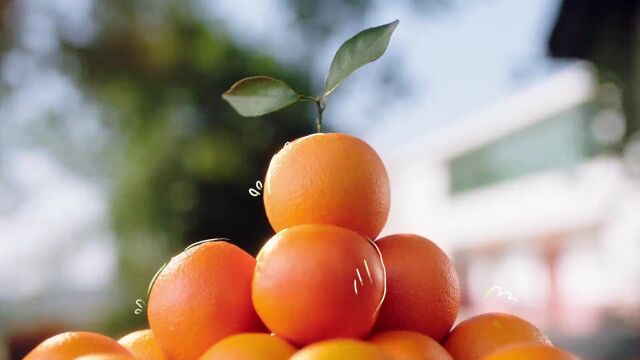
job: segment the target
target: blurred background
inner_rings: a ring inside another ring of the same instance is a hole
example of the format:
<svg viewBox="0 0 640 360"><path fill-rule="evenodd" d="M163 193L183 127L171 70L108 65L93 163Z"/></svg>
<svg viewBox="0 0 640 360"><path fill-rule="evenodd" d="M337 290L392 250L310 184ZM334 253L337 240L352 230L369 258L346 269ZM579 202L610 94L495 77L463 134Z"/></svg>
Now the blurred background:
<svg viewBox="0 0 640 360"><path fill-rule="evenodd" d="M544 329L554 341L587 359L640 359L640 4L630 0L325 0L216 1L212 0L0 0L0 359L18 359L50 334L72 329L99 330L115 337L146 326L145 314L135 315L136 299L145 299L149 280L165 261L194 241L224 236L254 254L272 234L260 199L247 192L264 176L271 155L288 141L315 131L313 106L304 104L261 118L242 118L220 99L223 91L242 77L264 73L284 80L299 92L318 94L335 50L347 38L366 27L401 19L386 56L353 74L331 97L325 117L328 131L348 132L363 138L378 150L387 166L392 184L392 210L384 233L413 232L432 238L453 258L463 284L462 318L485 311L508 311L524 316Z"/></svg>

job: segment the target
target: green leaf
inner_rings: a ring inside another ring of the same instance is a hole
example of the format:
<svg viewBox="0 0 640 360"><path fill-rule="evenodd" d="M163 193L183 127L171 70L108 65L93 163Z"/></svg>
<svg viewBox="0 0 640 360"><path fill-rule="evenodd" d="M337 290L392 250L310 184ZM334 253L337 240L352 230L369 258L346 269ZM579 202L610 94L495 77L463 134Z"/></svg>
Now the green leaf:
<svg viewBox="0 0 640 360"><path fill-rule="evenodd" d="M256 76L242 79L231 86L222 96L240 115L248 117L263 115L283 108L296 102L299 100L299 95L286 84L280 80L265 76Z"/></svg>
<svg viewBox="0 0 640 360"><path fill-rule="evenodd" d="M336 53L332 61L325 85L325 96L330 94L344 79L356 70L366 64L376 60L382 56L386 50L392 34L399 22L399 19L391 23L367 29L357 34L342 44Z"/></svg>

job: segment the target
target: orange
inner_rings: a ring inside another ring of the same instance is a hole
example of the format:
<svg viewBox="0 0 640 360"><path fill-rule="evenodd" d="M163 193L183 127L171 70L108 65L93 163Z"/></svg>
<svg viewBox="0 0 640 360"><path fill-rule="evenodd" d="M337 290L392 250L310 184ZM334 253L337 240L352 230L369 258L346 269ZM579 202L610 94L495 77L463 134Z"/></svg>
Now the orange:
<svg viewBox="0 0 640 360"><path fill-rule="evenodd" d="M533 343L522 343L503 347L487 356L481 359L486 360L537 360L541 359L550 360L579 360L578 357L565 350L546 345L544 345Z"/></svg>
<svg viewBox="0 0 640 360"><path fill-rule="evenodd" d="M454 359L459 360L471 360L480 359L484 356L506 345L524 342L530 342L545 345L552 345L550 341L540 330L530 323L518 317L509 314L497 313L487 313L467 319L456 326L445 340L444 346Z"/></svg>
<svg viewBox="0 0 640 360"><path fill-rule="evenodd" d="M276 232L298 225L313 223L334 225L353 230L373 239L379 234L386 222L390 206L390 187L387 172L379 156L368 144L353 136L337 133L315 134L300 138L287 145L272 158L265 179L264 204L269 221Z"/></svg>
<svg viewBox="0 0 640 360"><path fill-rule="evenodd" d="M375 331L402 330L408 330L422 333L438 341L442 340L449 332L457 316L460 300L459 281L453 265L447 256L438 246L428 239L412 234L397 234L378 239L376 242L382 254L387 274L387 294L376 325Z"/></svg>
<svg viewBox="0 0 640 360"><path fill-rule="evenodd" d="M148 318L151 330L158 344L169 359L196 359L218 341L233 334L244 332L260 331L263 327L253 308L251 301L251 281L255 264L254 258L236 246L224 241L206 242L188 249L173 258L159 274L150 294L148 306Z"/></svg>
<svg viewBox="0 0 640 360"><path fill-rule="evenodd" d="M438 342L427 336L417 332L407 331L389 331L376 334L369 339L369 342L377 346L391 356L395 360L454 360L451 356Z"/></svg>
<svg viewBox="0 0 640 360"><path fill-rule="evenodd" d="M167 358L159 347L150 329L135 331L119 339L118 342L126 348L139 360L166 360Z"/></svg>
<svg viewBox="0 0 640 360"><path fill-rule="evenodd" d="M350 339L334 339L316 343L304 348L293 355L290 360L339 360L343 359L354 360L393 360L390 356L376 346L360 340Z"/></svg>
<svg viewBox="0 0 640 360"><path fill-rule="evenodd" d="M75 358L72 359L74 360L136 360L136 359L133 355L111 354L107 354L101 353L99 354L93 354L85 355Z"/></svg>
<svg viewBox="0 0 640 360"><path fill-rule="evenodd" d="M121 345L114 340L106 336L100 334L89 332L68 332L56 335L44 341L36 347L26 356L24 360L62 360L73 359L82 355L99 353L114 354L125 356L131 356L131 354Z"/></svg>
<svg viewBox="0 0 640 360"><path fill-rule="evenodd" d="M264 333L245 333L231 336L220 341L208 350L199 360L287 360L296 352L296 348L277 336Z"/></svg>
<svg viewBox="0 0 640 360"><path fill-rule="evenodd" d="M260 317L271 331L297 345L304 345L321 340L339 337L352 337L361 338L367 336L373 326L385 292L385 280L384 269L379 253L371 241L352 231L330 225L310 224L291 228L278 233L268 241L259 253L253 281L253 302Z"/></svg>

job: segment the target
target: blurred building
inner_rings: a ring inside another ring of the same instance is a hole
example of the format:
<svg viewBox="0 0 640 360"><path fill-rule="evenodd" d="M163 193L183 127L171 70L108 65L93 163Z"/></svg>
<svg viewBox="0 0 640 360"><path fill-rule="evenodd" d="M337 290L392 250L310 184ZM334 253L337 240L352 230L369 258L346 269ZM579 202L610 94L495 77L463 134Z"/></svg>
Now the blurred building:
<svg viewBox="0 0 640 360"><path fill-rule="evenodd" d="M631 174L625 160L616 149L624 134L625 123L618 88L609 84L598 85L590 68L582 63L565 69L515 95L439 130L410 141L385 158L391 178L393 202L386 233L413 232L425 235L443 247L456 263L463 287L463 316L476 312L505 310L521 314L554 333L571 337L587 336L601 330L611 318L637 326L640 300L640 265L637 260L640 253L640 183Z"/></svg>

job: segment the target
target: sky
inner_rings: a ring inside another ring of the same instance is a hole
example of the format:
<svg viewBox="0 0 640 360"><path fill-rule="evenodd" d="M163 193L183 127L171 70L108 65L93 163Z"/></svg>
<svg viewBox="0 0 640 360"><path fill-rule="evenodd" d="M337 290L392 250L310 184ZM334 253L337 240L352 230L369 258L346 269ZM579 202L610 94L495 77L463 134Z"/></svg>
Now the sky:
<svg viewBox="0 0 640 360"><path fill-rule="evenodd" d="M336 129L361 136L384 155L399 143L410 141L411 136L440 128L471 112L476 111L548 75L558 67L546 57L546 40L559 5L558 0L478 0L453 3L453 8L429 16L415 15L415 10L404 2L379 2L364 22L370 27L400 19L400 23L384 56L354 73L330 99L325 121ZM291 50L297 39L290 29L292 21L277 0L260 1L258 6L252 0L239 0L231 2L215 2L215 12L222 15L237 38L287 61L295 60L296 53ZM392 94L379 94L375 92L379 75L392 61L397 62L398 77L402 78L401 96L383 100ZM324 78L334 52L352 33L337 34L318 55L314 70L318 78Z"/></svg>

